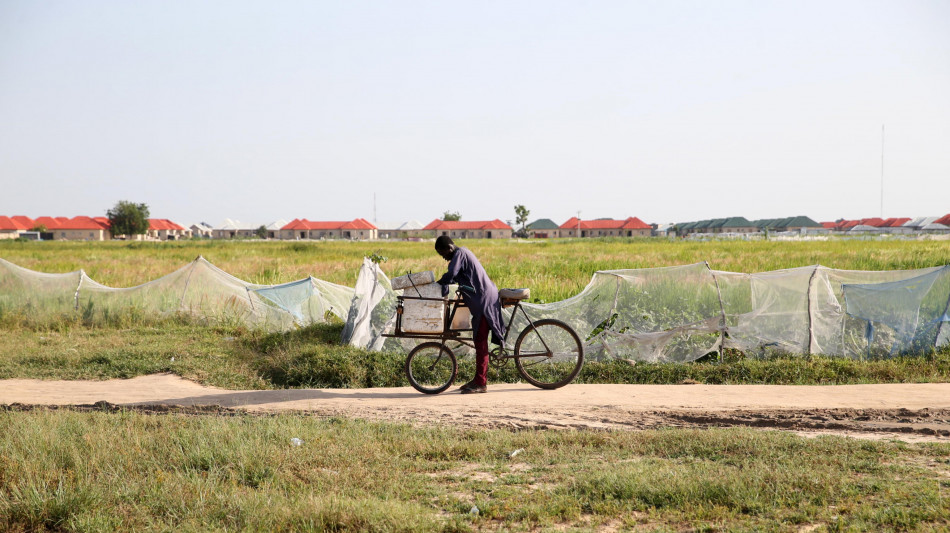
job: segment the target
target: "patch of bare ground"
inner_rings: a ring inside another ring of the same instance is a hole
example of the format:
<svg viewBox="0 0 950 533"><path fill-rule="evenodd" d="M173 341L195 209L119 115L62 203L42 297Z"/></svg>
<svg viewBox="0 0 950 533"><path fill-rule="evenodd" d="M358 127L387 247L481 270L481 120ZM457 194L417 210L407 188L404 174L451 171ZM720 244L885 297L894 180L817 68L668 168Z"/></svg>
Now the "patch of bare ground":
<svg viewBox="0 0 950 533"><path fill-rule="evenodd" d="M473 398L450 392L434 396L422 395L409 388L349 389L301 389L238 391L207 387L167 374L123 380L46 382L38 380L0 380L0 409L19 410L41 407L104 411L130 409L148 413L211 416L246 414L269 416L279 413L299 413L322 417L341 417L422 425L445 425L464 428L496 428L512 430L635 430L684 428L740 427L786 431L809 436L834 434L869 439L895 439L918 442L950 442L950 383L820 386L690 385L572 385L556 391L544 391L522 384L493 385L489 393Z"/></svg>
<svg viewBox="0 0 950 533"><path fill-rule="evenodd" d="M801 434L832 434L856 436L872 439L893 438L910 441L950 441L950 411L943 409L928 409L912 410L901 408L897 409L813 409L801 411L745 410L726 412L693 412L669 413L668 417L691 427L743 427L788 430Z"/></svg>

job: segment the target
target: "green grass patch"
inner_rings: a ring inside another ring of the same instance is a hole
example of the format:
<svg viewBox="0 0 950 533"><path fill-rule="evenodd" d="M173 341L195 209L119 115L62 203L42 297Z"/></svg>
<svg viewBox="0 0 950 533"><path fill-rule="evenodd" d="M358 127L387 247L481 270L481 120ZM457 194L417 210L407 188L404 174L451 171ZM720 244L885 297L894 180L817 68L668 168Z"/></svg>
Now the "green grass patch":
<svg viewBox="0 0 950 533"><path fill-rule="evenodd" d="M108 413L42 409L28 412L0 411L0 529L18 531L184 531L227 530L266 531L465 531L485 529L528 530L562 528L595 529L601 526L663 530L792 530L811 525L833 530L903 530L947 528L950 515L947 478L950 473L950 445L863 441L833 437L807 439L784 433L740 429L625 432L464 430L318 418L297 415L253 416L150 415L131 412Z"/></svg>
<svg viewBox="0 0 950 533"><path fill-rule="evenodd" d="M0 343L0 379L22 378L47 379L97 379L128 378L167 371L209 385L232 389L331 388L399 387L409 385L404 373L405 353L373 352L339 345L342 324L316 325L284 333L270 333L238 327L211 327L186 321L169 320L161 323L128 328L110 327L89 328L78 325L48 329L0 326L5 342ZM865 361L817 356L785 356L768 359L752 359L731 353L722 361L710 358L688 363L635 363L625 360L586 363L575 383L673 384L687 382L711 384L787 384L792 385L937 382L950 382L950 347L937 353ZM516 383L522 381L511 362L503 368L490 367L489 378L492 383ZM474 375L473 358L467 355L459 360L459 383Z"/></svg>

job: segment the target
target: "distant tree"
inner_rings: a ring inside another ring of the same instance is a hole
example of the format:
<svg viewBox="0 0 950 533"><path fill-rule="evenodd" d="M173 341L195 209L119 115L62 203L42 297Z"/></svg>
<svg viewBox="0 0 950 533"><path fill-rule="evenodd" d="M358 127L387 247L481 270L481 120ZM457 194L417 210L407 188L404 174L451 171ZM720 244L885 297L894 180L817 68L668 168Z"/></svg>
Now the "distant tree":
<svg viewBox="0 0 950 533"><path fill-rule="evenodd" d="M519 236L523 237L527 237L526 225L530 212L524 205L515 205L514 209L516 216L516 221L521 227L519 232Z"/></svg>
<svg viewBox="0 0 950 533"><path fill-rule="evenodd" d="M262 239L266 239L267 235L267 230L266 226L262 225L255 230L255 235L260 238Z"/></svg>
<svg viewBox="0 0 950 533"><path fill-rule="evenodd" d="M30 231L38 232L43 233L48 232L48 227L43 224L39 224L30 229Z"/></svg>
<svg viewBox="0 0 950 533"><path fill-rule="evenodd" d="M111 227L111 233L114 235L134 235L147 233L149 226L148 222L149 212L149 207L145 204L137 204L124 200L118 202L113 208L107 211L106 215L109 220Z"/></svg>
<svg viewBox="0 0 950 533"><path fill-rule="evenodd" d="M455 211L456 212L445 211L442 220L445 221L458 221L462 218L459 212Z"/></svg>

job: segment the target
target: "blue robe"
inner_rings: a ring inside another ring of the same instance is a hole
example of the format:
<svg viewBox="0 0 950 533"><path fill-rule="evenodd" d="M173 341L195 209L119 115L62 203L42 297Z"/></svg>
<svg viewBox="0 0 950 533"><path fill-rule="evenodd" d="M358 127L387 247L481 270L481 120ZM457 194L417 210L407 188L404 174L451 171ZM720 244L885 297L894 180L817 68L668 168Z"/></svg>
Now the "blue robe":
<svg viewBox="0 0 950 533"><path fill-rule="evenodd" d="M447 271L438 281L442 288L442 296L448 296L449 284L456 283L461 287L466 286L472 288L475 292L460 288L464 300L470 309L473 327L483 327L487 324L492 330L492 343L501 345L505 330L501 309L501 304L497 288L488 276L480 263L473 253L464 247L458 247L449 263Z"/></svg>

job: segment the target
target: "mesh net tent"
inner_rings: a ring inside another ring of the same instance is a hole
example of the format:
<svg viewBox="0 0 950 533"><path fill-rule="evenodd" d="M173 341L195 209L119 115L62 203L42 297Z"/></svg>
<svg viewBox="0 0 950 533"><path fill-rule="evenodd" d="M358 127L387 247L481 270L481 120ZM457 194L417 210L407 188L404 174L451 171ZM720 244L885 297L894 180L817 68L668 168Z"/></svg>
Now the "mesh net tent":
<svg viewBox="0 0 950 533"><path fill-rule="evenodd" d="M596 273L582 292L569 299L549 304L523 304L532 320L551 318L566 322L578 333L585 344L585 355L592 360L615 357L644 361L691 361L719 348L720 341L721 306L715 279L705 262L692 265L661 268L601 271ZM519 313L512 325L511 340L527 325Z"/></svg>
<svg viewBox="0 0 950 533"><path fill-rule="evenodd" d="M345 320L354 294L354 289L311 277L279 285L265 286L257 286L251 290L276 306L292 315L297 323L303 325L326 322L330 315Z"/></svg>
<svg viewBox="0 0 950 533"><path fill-rule="evenodd" d="M82 270L59 274L42 273L22 268L0 258L0 312L16 312L43 319L48 317L71 313L77 309L78 289L86 278Z"/></svg>
<svg viewBox="0 0 950 533"><path fill-rule="evenodd" d="M946 345L950 334L948 311L950 301L943 297L950 289L950 266L901 280L879 283L858 283L842 284L841 289L845 298L847 314L857 320L865 322L864 346L869 355L886 353L890 355L923 351L930 347ZM851 343L856 348L860 347L860 341Z"/></svg>
<svg viewBox="0 0 950 533"><path fill-rule="evenodd" d="M353 289L310 278L282 285L268 286L251 284L220 270L201 256L191 263L165 276L138 286L129 288L112 288L94 281L81 270L64 274L49 274L31 271L0 259L0 313L13 312L26 314L37 320L79 313L84 320L92 322L132 316L146 318L185 314L212 322L230 322L276 330L326 321L328 313L344 320L353 294Z"/></svg>
<svg viewBox="0 0 950 533"><path fill-rule="evenodd" d="M848 271L816 266L749 274L713 270L705 263L672 267L599 271L578 295L551 304L523 304L531 319L555 318L568 323L579 333L590 360L617 358L655 362L689 362L724 348L739 350L753 358L779 354L817 354L861 358L925 352L950 345L950 266L901 271ZM127 316L159 317L183 313L211 321L222 321L277 330L323 322L335 316L344 321L343 342L367 349L403 350L417 342L382 337L394 327L397 294L380 266L365 258L354 289L311 278L278 285L256 285L237 279L200 257L175 272L133 288L111 288L93 281L81 270L63 274L38 273L0 259L0 315L13 311L36 319L79 314L90 321ZM515 319L509 341L526 325L520 316Z"/></svg>
<svg viewBox="0 0 950 533"><path fill-rule="evenodd" d="M584 290L569 299L548 304L522 304L532 320L554 318L572 325L585 343L585 357L591 360L619 358L650 362L689 362L724 348L735 349L755 358L779 354L817 354L860 358L924 352L950 345L948 310L950 303L950 266L901 271L848 271L815 266L751 274L711 270L705 262L686 266L596 272ZM344 341L363 348L395 350L407 344L380 336L393 330L396 294L377 265L363 265L347 325L360 323L360 334L344 335ZM526 325L521 315L516 317L507 341L511 342Z"/></svg>

